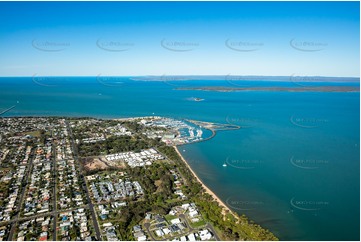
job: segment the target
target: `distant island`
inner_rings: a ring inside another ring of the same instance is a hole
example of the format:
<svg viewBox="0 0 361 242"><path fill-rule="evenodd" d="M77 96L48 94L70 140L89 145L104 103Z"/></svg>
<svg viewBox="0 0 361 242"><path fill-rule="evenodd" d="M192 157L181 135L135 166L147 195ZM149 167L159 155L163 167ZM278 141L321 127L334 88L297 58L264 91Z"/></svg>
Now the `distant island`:
<svg viewBox="0 0 361 242"><path fill-rule="evenodd" d="M233 75L229 74L227 75L168 75L140 76L136 76L130 77L131 80L136 81L162 81L166 82L179 81L204 80L223 80L232 82L235 81L270 81L293 82L305 82L309 83L324 82L352 82L356 83L361 81L359 77L338 77L316 76L306 76L291 74L288 76L271 76L249 75Z"/></svg>
<svg viewBox="0 0 361 242"><path fill-rule="evenodd" d="M359 92L360 88L357 86L319 86L297 87L236 87L214 86L206 86L204 87L179 87L175 89L178 90L190 90L205 91L228 92L251 91L264 91L285 92Z"/></svg>

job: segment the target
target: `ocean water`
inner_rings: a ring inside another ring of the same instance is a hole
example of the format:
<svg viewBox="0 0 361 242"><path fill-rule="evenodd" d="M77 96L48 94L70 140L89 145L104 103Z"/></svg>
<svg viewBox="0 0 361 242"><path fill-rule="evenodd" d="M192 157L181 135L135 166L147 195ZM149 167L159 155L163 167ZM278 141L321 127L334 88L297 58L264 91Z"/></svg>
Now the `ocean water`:
<svg viewBox="0 0 361 242"><path fill-rule="evenodd" d="M210 81L169 81L145 82L123 77L31 77L27 78L0 78L0 111L16 105L13 109L1 116L87 116L109 118L155 115L241 125L241 130L221 131L212 139L204 142L182 146L180 150L202 181L236 212L247 215L254 221L271 230L282 240L359 240L360 230L359 217L360 191L359 182L360 178L359 93L273 92L220 92L176 90L177 87L203 86L233 86L237 87L260 86L283 86L296 87L310 84L291 82L214 80ZM195 97L204 98L200 103L191 100ZM358 83L345 83L342 85L358 85ZM321 85L336 85L334 82Z"/></svg>

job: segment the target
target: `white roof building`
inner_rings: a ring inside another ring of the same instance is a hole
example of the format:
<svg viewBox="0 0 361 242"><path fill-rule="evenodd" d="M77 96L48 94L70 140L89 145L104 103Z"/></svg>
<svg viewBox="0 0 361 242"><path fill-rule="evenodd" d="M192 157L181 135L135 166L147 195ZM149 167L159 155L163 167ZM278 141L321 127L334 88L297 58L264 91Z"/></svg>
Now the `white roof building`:
<svg viewBox="0 0 361 242"><path fill-rule="evenodd" d="M146 236L145 235L143 236L138 237L138 241L146 241Z"/></svg>
<svg viewBox="0 0 361 242"><path fill-rule="evenodd" d="M158 237L161 237L165 234L162 232L163 231L159 229L155 231L155 232Z"/></svg>
<svg viewBox="0 0 361 242"><path fill-rule="evenodd" d="M199 234L202 241L206 240L210 240L212 237L212 236L208 230L206 229L205 229L201 231L200 230Z"/></svg>
<svg viewBox="0 0 361 242"><path fill-rule="evenodd" d="M178 218L174 218L176 219L172 219L170 222L173 224L176 224L181 223L180 219Z"/></svg>
<svg viewBox="0 0 361 242"><path fill-rule="evenodd" d="M192 233L187 236L189 241L196 241L196 239L193 233Z"/></svg>

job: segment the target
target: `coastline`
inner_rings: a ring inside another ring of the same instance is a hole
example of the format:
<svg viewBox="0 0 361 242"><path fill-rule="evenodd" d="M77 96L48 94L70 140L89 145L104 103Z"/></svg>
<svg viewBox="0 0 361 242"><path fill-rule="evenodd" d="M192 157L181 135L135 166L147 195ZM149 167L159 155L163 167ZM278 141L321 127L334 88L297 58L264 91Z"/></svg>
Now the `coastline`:
<svg viewBox="0 0 361 242"><path fill-rule="evenodd" d="M239 215L232 211L217 195L203 183L200 179L192 169L182 155L176 146L173 146L183 162L184 162L186 166L191 172L196 179L202 186L208 194L212 196L213 198L219 205L221 207L224 209L228 210L227 212L231 213L234 217L239 218Z"/></svg>

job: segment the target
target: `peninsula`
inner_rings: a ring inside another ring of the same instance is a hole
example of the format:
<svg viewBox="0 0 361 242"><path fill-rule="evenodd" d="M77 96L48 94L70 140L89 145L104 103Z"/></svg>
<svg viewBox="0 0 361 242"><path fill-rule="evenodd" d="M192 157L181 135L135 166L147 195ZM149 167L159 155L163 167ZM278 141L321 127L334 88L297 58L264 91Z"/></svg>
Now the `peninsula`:
<svg viewBox="0 0 361 242"><path fill-rule="evenodd" d="M208 241L225 240L278 240L272 233L249 220L244 215L240 216L228 208L195 174L177 149L177 145L203 141L211 138L203 136L205 129L212 129L212 138L218 130L228 130L241 128L236 126L189 120L179 120L161 117L144 117L110 120L89 118L25 117L16 118L0 118L0 125L3 131L0 138L0 240L51 240L55 241L72 240L154 240Z"/></svg>

